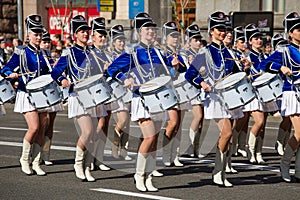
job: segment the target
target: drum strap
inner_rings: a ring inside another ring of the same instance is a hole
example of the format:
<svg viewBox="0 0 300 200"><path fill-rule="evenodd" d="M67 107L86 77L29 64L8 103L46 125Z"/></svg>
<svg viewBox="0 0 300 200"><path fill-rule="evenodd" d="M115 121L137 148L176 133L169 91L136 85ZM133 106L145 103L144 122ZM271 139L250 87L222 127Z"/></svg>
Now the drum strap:
<svg viewBox="0 0 300 200"><path fill-rule="evenodd" d="M134 62L136 67L139 68L140 66L138 61L137 56L135 51L132 52L133 60ZM140 76L143 81L144 83L145 81L143 77L141 73ZM137 80L136 78L135 81L139 82L138 78ZM141 84L139 83L138 83L136 84Z"/></svg>
<svg viewBox="0 0 300 200"><path fill-rule="evenodd" d="M167 67L163 59L159 50L158 49L154 47L154 49L156 53L158 56L158 57L160 60L165 69L169 76L171 76L170 73L169 69Z"/></svg>
<svg viewBox="0 0 300 200"><path fill-rule="evenodd" d="M50 63L48 59L48 55L47 57L46 51L42 51L42 53L46 63L50 73L51 71L52 73L52 68Z"/></svg>
<svg viewBox="0 0 300 200"><path fill-rule="evenodd" d="M239 63L237 58L236 60L236 57L231 49L228 48L229 54L230 52L231 57L235 59L235 62L238 67L240 71L242 71L242 67L240 63L240 61Z"/></svg>

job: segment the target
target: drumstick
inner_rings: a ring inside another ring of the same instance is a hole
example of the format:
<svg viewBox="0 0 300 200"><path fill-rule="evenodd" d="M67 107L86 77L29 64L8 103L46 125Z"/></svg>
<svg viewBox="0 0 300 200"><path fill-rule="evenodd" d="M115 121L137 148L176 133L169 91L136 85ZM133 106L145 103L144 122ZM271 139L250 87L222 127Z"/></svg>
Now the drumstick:
<svg viewBox="0 0 300 200"><path fill-rule="evenodd" d="M35 74L37 72L29 72L25 73L21 73L17 75L19 76L17 77L31 74ZM8 79L12 77L6 76L8 77L4 77Z"/></svg>
<svg viewBox="0 0 300 200"><path fill-rule="evenodd" d="M239 62L243 62L242 61L237 59L231 58L225 58L225 60L231 60ZM249 62L252 64L254 64L254 62Z"/></svg>
<svg viewBox="0 0 300 200"><path fill-rule="evenodd" d="M171 55L173 57L178 56L174 53L171 54L167 56L168 59ZM179 64L184 67L187 67L179 60L178 59Z"/></svg>
<svg viewBox="0 0 300 200"><path fill-rule="evenodd" d="M248 78L249 78L261 75L265 72L260 72L252 75L249 75Z"/></svg>
<svg viewBox="0 0 300 200"><path fill-rule="evenodd" d="M232 73L232 72L228 74L214 83L211 87L214 87L220 82L231 75Z"/></svg>
<svg viewBox="0 0 300 200"><path fill-rule="evenodd" d="M145 83L143 84L134 84L134 86L139 86L137 87L144 86L148 86L157 85L157 83Z"/></svg>

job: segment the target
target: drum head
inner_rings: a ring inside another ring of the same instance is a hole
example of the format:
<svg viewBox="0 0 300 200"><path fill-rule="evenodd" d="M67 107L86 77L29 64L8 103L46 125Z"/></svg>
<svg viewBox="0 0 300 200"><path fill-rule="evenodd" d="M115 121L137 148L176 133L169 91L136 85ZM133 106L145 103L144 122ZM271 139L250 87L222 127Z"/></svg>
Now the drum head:
<svg viewBox="0 0 300 200"><path fill-rule="evenodd" d="M252 84L253 86L257 86L263 84L267 82L276 76L276 74L266 73L263 74L257 78L255 80Z"/></svg>
<svg viewBox="0 0 300 200"><path fill-rule="evenodd" d="M84 87L91 84L92 83L93 83L98 80L100 80L103 76L103 74L100 74L96 75L89 77L78 83L74 86L74 89L78 89L79 88Z"/></svg>
<svg viewBox="0 0 300 200"><path fill-rule="evenodd" d="M48 75L42 75L36 78L35 78L29 82L27 83L26 88L26 89L31 90L43 87L51 83L52 81L53 83L53 80L50 74L46 74Z"/></svg>
<svg viewBox="0 0 300 200"><path fill-rule="evenodd" d="M154 91L169 83L171 81L171 77L167 76L163 76L161 77L157 77L151 80L144 83L146 85L141 86L139 90L142 93L146 93L152 91Z"/></svg>
<svg viewBox="0 0 300 200"><path fill-rule="evenodd" d="M218 90L226 89L227 88L234 85L244 78L246 77L246 73L244 72L240 72L233 74L216 84L215 89Z"/></svg>
<svg viewBox="0 0 300 200"><path fill-rule="evenodd" d="M173 82L175 86L180 84L184 82L185 82L186 78L185 80L185 73L180 73L177 79Z"/></svg>

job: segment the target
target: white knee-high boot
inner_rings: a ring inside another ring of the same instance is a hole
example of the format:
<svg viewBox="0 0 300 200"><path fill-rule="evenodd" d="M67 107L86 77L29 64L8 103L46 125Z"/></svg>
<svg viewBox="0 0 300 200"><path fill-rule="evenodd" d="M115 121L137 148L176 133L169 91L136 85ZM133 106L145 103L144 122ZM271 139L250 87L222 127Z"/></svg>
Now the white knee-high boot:
<svg viewBox="0 0 300 200"><path fill-rule="evenodd" d="M152 180L153 174L151 173L155 170L156 162L155 158L154 158L150 155L149 155L146 160L146 175L145 186L147 189L147 191L154 192L158 191L158 189L157 188L153 186Z"/></svg>
<svg viewBox="0 0 300 200"><path fill-rule="evenodd" d="M30 154L32 146L31 144L24 139L23 138L22 154L20 159L21 169L25 174L29 175L33 174L33 173L30 167Z"/></svg>
<svg viewBox="0 0 300 200"><path fill-rule="evenodd" d="M250 155L248 156L249 158L250 163L254 164L255 163L256 163L255 153L255 149L257 138L254 134L250 132L249 137L248 143L249 151Z"/></svg>
<svg viewBox="0 0 300 200"><path fill-rule="evenodd" d="M262 153L263 141L262 137L258 136L257 138L256 153L256 159L258 164L264 164L265 162L262 157Z"/></svg>
<svg viewBox="0 0 300 200"><path fill-rule="evenodd" d="M226 153L228 152L221 152L218 148L217 150L215 160L215 166L213 171L212 174L213 183L220 186L228 187L232 187L232 184L225 178L225 174L226 158Z"/></svg>
<svg viewBox="0 0 300 200"><path fill-rule="evenodd" d="M33 144L32 159L33 157L32 167L33 171L35 171L38 176L42 176L46 175L46 172L42 170L40 166L41 158L41 146L39 144L35 143Z"/></svg>
<svg viewBox="0 0 300 200"><path fill-rule="evenodd" d="M231 158L233 154L232 152L233 150L236 146L237 145L231 144L230 150L227 156L226 157L226 163L225 172L227 173L231 173L235 174L238 173L232 166L232 162Z"/></svg>
<svg viewBox="0 0 300 200"><path fill-rule="evenodd" d="M166 136L165 132L164 131L163 138L163 162L165 166L171 166L171 154L172 140L174 140Z"/></svg>
<svg viewBox="0 0 300 200"><path fill-rule="evenodd" d="M237 129L233 129L232 136L231 152L233 156L237 156L237 146L239 134L236 130Z"/></svg>
<svg viewBox="0 0 300 200"><path fill-rule="evenodd" d="M291 178L289 172L291 160L294 154L294 150L292 148L289 144L287 144L285 149L284 154L281 159L280 167L282 179L287 182L291 182Z"/></svg>
<svg viewBox="0 0 300 200"><path fill-rule="evenodd" d="M247 132L246 132L242 130L239 135L238 140L238 147L237 152L243 156L241 157L245 157L246 159L247 155L246 148Z"/></svg>
<svg viewBox="0 0 300 200"><path fill-rule="evenodd" d="M74 166L76 177L82 180L86 179L83 168L84 167L84 163L85 151L83 151L78 145L76 148L75 162Z"/></svg>
<svg viewBox="0 0 300 200"><path fill-rule="evenodd" d="M91 163L93 162L94 158L91 154L90 152L86 151L85 160L85 176L88 182L94 182L95 180L96 179L92 176L91 171Z"/></svg>
<svg viewBox="0 0 300 200"><path fill-rule="evenodd" d="M47 136L45 136L44 141L43 147L42 150L42 157L41 155L43 162L44 160L45 165L53 165L53 164L50 160L50 153L51 141L49 137Z"/></svg>
<svg viewBox="0 0 300 200"><path fill-rule="evenodd" d="M300 149L299 147L296 154L295 169L295 177L297 182L300 182Z"/></svg>
<svg viewBox="0 0 300 200"><path fill-rule="evenodd" d="M134 176L135 183L136 187L138 190L143 192L147 191L146 187L145 186L145 182L146 164L146 158L140 153L139 152L137 156L136 167L136 172Z"/></svg>
<svg viewBox="0 0 300 200"><path fill-rule="evenodd" d="M103 158L105 146L105 138L103 137L107 137L102 133L101 134L100 132L101 136L97 141L96 139L94 149L94 154L96 159L96 163L99 167L101 171L109 171L110 169L109 167L104 164L103 163Z"/></svg>
<svg viewBox="0 0 300 200"><path fill-rule="evenodd" d="M281 128L279 128L277 136L276 145L275 143L275 148L278 154L282 156L284 153L284 149L285 137L286 137L285 135L287 134L286 131Z"/></svg>
<svg viewBox="0 0 300 200"><path fill-rule="evenodd" d="M176 167L181 167L185 166L179 161L179 154L180 142L180 138L181 136L179 132L178 132L172 140L171 151L171 163L173 162Z"/></svg>

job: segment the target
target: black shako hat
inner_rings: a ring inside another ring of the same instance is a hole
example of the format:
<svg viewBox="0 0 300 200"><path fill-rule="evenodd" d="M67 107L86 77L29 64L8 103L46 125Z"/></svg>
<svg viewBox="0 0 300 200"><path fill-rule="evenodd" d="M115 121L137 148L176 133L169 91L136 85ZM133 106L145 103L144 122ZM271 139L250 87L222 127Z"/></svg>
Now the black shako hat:
<svg viewBox="0 0 300 200"><path fill-rule="evenodd" d="M101 34L106 35L107 35L106 27L104 26L106 26L105 22L105 18L101 17L97 17L99 18L94 18L91 22L92 35L94 35L94 31L96 31Z"/></svg>
<svg viewBox="0 0 300 200"><path fill-rule="evenodd" d="M112 26L109 32L109 34L111 42L117 39L126 39L124 32L124 27L122 25L118 24L113 26Z"/></svg>
<svg viewBox="0 0 300 200"><path fill-rule="evenodd" d="M186 40L189 40L193 38L202 38L202 35L201 35L199 26L197 24L193 24L189 26L188 26L186 30Z"/></svg>
<svg viewBox="0 0 300 200"><path fill-rule="evenodd" d="M233 31L231 18L230 17L229 15L225 15L224 19L225 17L225 21L226 31Z"/></svg>
<svg viewBox="0 0 300 200"><path fill-rule="evenodd" d="M147 13L138 13L134 18L134 28L138 30L139 29L143 27L156 27L157 25Z"/></svg>
<svg viewBox="0 0 300 200"><path fill-rule="evenodd" d="M259 30L256 26L255 24L251 23L252 24L248 24L247 27L246 25L244 30L246 41L249 42L247 41L251 40L252 37L257 36L255 37L262 36L261 32Z"/></svg>
<svg viewBox="0 0 300 200"><path fill-rule="evenodd" d="M42 37L42 41L51 41L50 35L46 28L44 28Z"/></svg>
<svg viewBox="0 0 300 200"><path fill-rule="evenodd" d="M271 44L273 51L275 51L278 45L284 45L288 44L288 41L284 39L284 37L280 34L278 33L274 35L271 40Z"/></svg>
<svg viewBox="0 0 300 200"><path fill-rule="evenodd" d="M242 26L238 26L234 28L234 41L240 40L245 41L245 36L244 31Z"/></svg>
<svg viewBox="0 0 300 200"><path fill-rule="evenodd" d="M296 12L292 12L288 14L285 18L283 22L283 25L285 29L285 33L287 34L288 32L292 32L295 28L299 28L300 26L300 18L298 13Z"/></svg>
<svg viewBox="0 0 300 200"><path fill-rule="evenodd" d="M76 33L80 30L90 30L90 26L89 28L88 24L85 19L82 15L78 15L72 18L70 23L71 27L71 33L72 35Z"/></svg>
<svg viewBox="0 0 300 200"><path fill-rule="evenodd" d="M25 20L26 28L27 33L31 31L31 32L38 33L42 33L43 31L42 19L40 15L35 14L27 16Z"/></svg>
<svg viewBox="0 0 300 200"><path fill-rule="evenodd" d="M210 30L214 28L222 29L226 29L225 19L225 15L224 13L220 11L217 11L215 12L210 15L209 14L208 21L208 30Z"/></svg>

